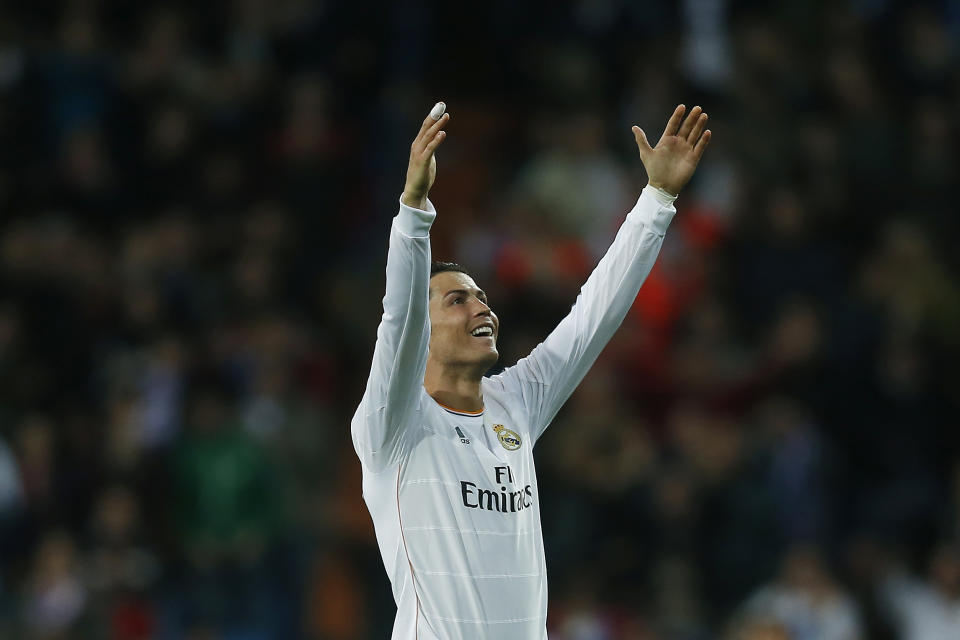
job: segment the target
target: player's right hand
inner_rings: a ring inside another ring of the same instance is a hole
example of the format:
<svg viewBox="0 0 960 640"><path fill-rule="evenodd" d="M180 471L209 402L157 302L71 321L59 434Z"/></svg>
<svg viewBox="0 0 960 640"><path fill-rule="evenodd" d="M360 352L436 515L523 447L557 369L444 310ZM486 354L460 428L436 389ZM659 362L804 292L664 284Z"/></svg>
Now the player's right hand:
<svg viewBox="0 0 960 640"><path fill-rule="evenodd" d="M445 113L436 121L428 114L424 120L417 136L411 145L411 151L408 166L405 185L401 201L408 206L420 209L425 209L427 196L434 182L436 174L436 161L434 151L445 139L447 133L443 130L450 117L449 113Z"/></svg>

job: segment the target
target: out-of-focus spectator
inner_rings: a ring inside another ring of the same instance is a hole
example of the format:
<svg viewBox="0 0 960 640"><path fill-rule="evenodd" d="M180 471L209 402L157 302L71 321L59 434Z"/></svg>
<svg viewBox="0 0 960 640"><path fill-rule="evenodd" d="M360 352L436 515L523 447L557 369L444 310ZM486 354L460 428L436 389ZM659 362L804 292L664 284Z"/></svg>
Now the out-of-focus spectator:
<svg viewBox="0 0 960 640"><path fill-rule="evenodd" d="M216 564L219 557L243 561L247 559L255 562L276 533L280 508L273 490L275 481L263 453L239 430L222 398L209 388L196 389L195 399L191 407L190 428L173 453L173 479L175 484L179 531L186 553L193 563L200 567Z"/></svg>
<svg viewBox="0 0 960 640"><path fill-rule="evenodd" d="M8 523L21 507L24 499L17 462L7 443L0 438L0 522Z"/></svg>
<svg viewBox="0 0 960 640"><path fill-rule="evenodd" d="M960 626L960 555L954 543L939 544L931 556L925 579L916 579L900 569L890 568L886 576L881 576L878 594L898 637L904 640L946 640L955 636Z"/></svg>
<svg viewBox="0 0 960 640"><path fill-rule="evenodd" d="M24 498L15 457L4 440L0 436L0 550L0 566L6 566L14 556L15 545L14 540L15 531L23 505ZM10 597L8 579L4 572L0 570L0 619L9 620L13 603ZM12 632L5 623L0 623L0 633L6 634Z"/></svg>
<svg viewBox="0 0 960 640"><path fill-rule="evenodd" d="M49 523L57 518L59 513L57 502L61 499L55 447L56 432L48 417L41 414L34 414L24 418L18 426L17 436L18 462L26 504L30 516L34 521Z"/></svg>
<svg viewBox="0 0 960 640"><path fill-rule="evenodd" d="M542 135L546 147L523 168L518 176L515 197L525 208L524 214L529 225L532 220L542 220L542 229L559 239L586 238L592 255L602 254L601 245L607 246L611 232L615 230L614 222L631 203L621 165L610 154L601 117L596 112L585 111L546 121ZM545 280L553 279L544 273Z"/></svg>
<svg viewBox="0 0 960 640"><path fill-rule="evenodd" d="M755 436L769 460L768 482L773 494L783 538L788 541L798 541L824 539L828 532L826 528L830 515L829 496L825 486L830 479L828 472L828 452L820 435L822 428L812 423L812 417L807 409L792 399L784 397L773 397L759 403Z"/></svg>
<svg viewBox="0 0 960 640"><path fill-rule="evenodd" d="M276 633L277 614L272 590L270 561L275 559L276 546L282 532L284 497L274 471L262 450L240 429L221 388L201 381L194 388L188 414L189 428L173 451L171 465L173 488L172 494L178 542L185 565L184 570L187 583L185 608L188 619L208 621L227 631L248 627L264 634Z"/></svg>
<svg viewBox="0 0 960 640"><path fill-rule="evenodd" d="M732 627L724 637L728 640L793 640L792 636L782 623L761 617L756 618L750 618L732 625Z"/></svg>
<svg viewBox="0 0 960 640"><path fill-rule="evenodd" d="M795 546L786 552L779 576L775 582L762 587L744 603L741 615L746 618L777 620L794 640L856 640L865 636L859 612L853 598L845 592L830 574L818 550L809 546Z"/></svg>
<svg viewBox="0 0 960 640"><path fill-rule="evenodd" d="M97 610L96 619L102 620L106 628L100 631L118 640L138 640L155 634L157 613L155 605L150 601L150 593L161 577L159 558L144 542L142 507L135 493L124 485L115 485L104 490L97 498L86 544L88 561L84 573L89 590L91 608Z"/></svg>
<svg viewBox="0 0 960 640"><path fill-rule="evenodd" d="M89 594L83 579L77 557L76 543L67 532L55 531L44 535L34 557L24 596L23 611L25 631L28 637L40 640L57 640L70 637L76 631L88 604Z"/></svg>

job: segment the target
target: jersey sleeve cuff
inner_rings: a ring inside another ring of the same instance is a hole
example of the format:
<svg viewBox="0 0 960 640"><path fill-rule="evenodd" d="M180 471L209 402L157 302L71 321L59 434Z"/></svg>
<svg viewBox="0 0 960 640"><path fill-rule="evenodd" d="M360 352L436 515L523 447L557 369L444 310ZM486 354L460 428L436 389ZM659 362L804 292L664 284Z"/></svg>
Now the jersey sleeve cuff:
<svg viewBox="0 0 960 640"><path fill-rule="evenodd" d="M430 229L436 217L436 211L434 206L428 198L426 210L410 207L401 201L399 212L394 219L394 223L399 231L409 237L425 237L429 236Z"/></svg>
<svg viewBox="0 0 960 640"><path fill-rule="evenodd" d="M664 191L647 185L642 191L636 204L626 217L628 221L645 225L652 229L659 235L664 235L676 212L673 201L677 198Z"/></svg>

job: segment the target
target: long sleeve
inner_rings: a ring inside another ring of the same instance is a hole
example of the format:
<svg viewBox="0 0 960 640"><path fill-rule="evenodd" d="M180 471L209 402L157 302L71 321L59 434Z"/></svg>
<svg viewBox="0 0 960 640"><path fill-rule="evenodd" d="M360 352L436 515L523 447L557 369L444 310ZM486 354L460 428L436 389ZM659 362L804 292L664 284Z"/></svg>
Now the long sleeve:
<svg viewBox="0 0 960 640"><path fill-rule="evenodd" d="M531 436L536 441L583 378L626 315L644 281L650 272L659 253L665 232L676 211L671 200L664 198L646 186L618 232L615 240L583 286L571 311L541 344L526 357L490 381L520 394L530 420Z"/></svg>
<svg viewBox="0 0 960 640"><path fill-rule="evenodd" d="M426 210L414 209L401 203L399 212L392 222L386 269L386 291L383 301L384 312L378 329L372 364L364 395L351 423L352 437L357 454L368 469L377 472L390 467L402 457L410 440L407 430L411 414L418 408L426 365L430 332L428 305L428 293L431 259L429 231L436 215L433 205L428 201Z"/></svg>

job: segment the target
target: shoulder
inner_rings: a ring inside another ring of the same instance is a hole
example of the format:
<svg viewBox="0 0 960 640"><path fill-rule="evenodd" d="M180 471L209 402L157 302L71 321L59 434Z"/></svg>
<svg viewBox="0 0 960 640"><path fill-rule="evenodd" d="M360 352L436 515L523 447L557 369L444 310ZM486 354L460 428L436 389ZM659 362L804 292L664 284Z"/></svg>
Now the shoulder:
<svg viewBox="0 0 960 640"><path fill-rule="evenodd" d="M493 376L483 378L481 385L485 400L494 397L503 403L509 396L518 393L517 381L511 367Z"/></svg>

